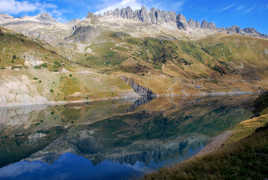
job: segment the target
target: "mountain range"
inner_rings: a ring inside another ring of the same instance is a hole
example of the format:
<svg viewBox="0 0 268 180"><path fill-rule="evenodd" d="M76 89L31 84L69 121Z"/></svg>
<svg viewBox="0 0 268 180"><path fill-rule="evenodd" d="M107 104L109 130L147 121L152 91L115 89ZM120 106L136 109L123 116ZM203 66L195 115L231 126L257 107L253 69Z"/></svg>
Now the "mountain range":
<svg viewBox="0 0 268 180"><path fill-rule="evenodd" d="M144 7L143 7L139 10L137 10L133 11L130 7L126 7L128 8L117 9L110 11L104 13L103 16L110 16L119 17L125 19L130 19L138 21L147 24L157 24L172 23L176 23L179 30L180 29L184 30L193 29L208 29L214 31L230 33L236 33L255 36L260 37L267 38L268 36L260 33L255 29L253 28L246 28L242 29L239 27L235 25L231 27L223 28L217 28L215 24L215 23L204 20L201 22L196 21L192 19L190 19L187 21L183 14L178 14L177 16L175 12L167 11L162 11L158 9L153 8L149 11Z"/></svg>
<svg viewBox="0 0 268 180"><path fill-rule="evenodd" d="M191 19L187 20L182 14L154 9L148 10L143 7L137 11L128 7L121 9L117 9L99 14L89 13L87 17L64 23L56 21L48 14L18 18L7 15L0 15L0 105L12 105L50 103L63 103L73 101L91 101L115 98L145 96L161 96L165 95L172 96L209 95L237 94L257 92L267 87L268 67L268 44L267 35L262 34L253 28L240 28L236 26L224 28L218 28L214 23L205 21L199 22Z"/></svg>

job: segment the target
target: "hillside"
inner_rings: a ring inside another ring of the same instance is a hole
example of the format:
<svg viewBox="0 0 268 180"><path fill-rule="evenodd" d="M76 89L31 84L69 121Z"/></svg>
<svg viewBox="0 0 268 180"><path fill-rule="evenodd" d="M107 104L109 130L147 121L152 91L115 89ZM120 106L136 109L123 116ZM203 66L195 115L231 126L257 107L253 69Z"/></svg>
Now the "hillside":
<svg viewBox="0 0 268 180"><path fill-rule="evenodd" d="M1 28L0 41L0 47L1 51L0 56L0 76L2 77L0 80L0 92L1 96L0 101L1 105L35 104L46 103L53 101L59 101L88 100L88 98L101 98L110 97L131 93L132 91L123 81L117 78L112 78L107 75L98 73L94 70L80 66L68 60L64 57L56 53L50 45L41 42L37 40L34 41L20 34L17 34L5 29Z"/></svg>
<svg viewBox="0 0 268 180"><path fill-rule="evenodd" d="M175 16L171 13L159 12L161 16L152 16L148 19L143 21L146 14L139 16L128 9L121 12L126 12L124 16L118 16L116 12L108 12L103 15L96 15L89 13L87 18L66 23L58 22L48 15L44 14L32 17L17 18L1 15L0 22L1 27L0 44L0 77L0 87L5 89L0 91L0 104L31 104L64 101L83 101L124 97L135 97L142 94L169 95L180 95L184 96L213 94L220 95L228 93L232 94L250 92L257 92L268 87L268 39L255 31L246 29L235 32L228 28L224 30L216 27L212 24L204 22L198 27L198 22L188 21L181 15ZM185 29L178 25L179 22L184 23ZM139 93L138 89L143 89Z"/></svg>

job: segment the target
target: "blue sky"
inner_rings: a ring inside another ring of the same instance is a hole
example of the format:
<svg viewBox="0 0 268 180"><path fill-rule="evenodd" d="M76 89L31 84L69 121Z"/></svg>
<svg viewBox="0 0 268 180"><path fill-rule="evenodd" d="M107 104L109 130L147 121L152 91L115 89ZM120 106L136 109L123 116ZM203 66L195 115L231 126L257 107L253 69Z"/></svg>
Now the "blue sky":
<svg viewBox="0 0 268 180"><path fill-rule="evenodd" d="M117 7L121 7L130 6L134 8L139 8L142 4L148 8L154 7L165 10L175 11L178 13L183 13L187 18L191 18L201 21L199 20L205 19L209 21L213 21L219 27L224 27L234 25L238 25L242 27L254 27L260 32L268 34L268 0L223 0L219 1L211 0L158 0L0 0L0 13L9 14L17 17L27 15L35 15L41 12L47 12L60 21L67 21L72 19L85 17L88 12L98 12L107 9L111 9Z"/></svg>

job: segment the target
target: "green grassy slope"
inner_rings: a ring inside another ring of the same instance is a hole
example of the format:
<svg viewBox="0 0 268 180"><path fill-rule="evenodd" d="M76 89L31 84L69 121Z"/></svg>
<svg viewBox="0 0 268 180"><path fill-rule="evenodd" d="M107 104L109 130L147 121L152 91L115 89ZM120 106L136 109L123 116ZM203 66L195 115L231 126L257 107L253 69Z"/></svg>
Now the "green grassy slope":
<svg viewBox="0 0 268 180"><path fill-rule="evenodd" d="M86 66L80 65L68 60L56 52L57 49L36 40L34 41L20 34L1 28L0 39L0 76L5 78L0 78L0 85L3 87L7 85L6 92L0 92L0 95L6 97L6 101L0 103L26 103L39 103L34 100L35 97L40 96L44 97L50 101L62 101L85 100L89 100L123 95L132 91L130 87L123 81L119 77L115 77L104 74L98 73L96 69L91 69ZM28 98L27 102L20 102L24 99L18 100L17 96L24 97L22 96L32 97L33 101ZM23 89L15 88L16 85L25 87ZM15 84L10 87L9 83Z"/></svg>
<svg viewBox="0 0 268 180"><path fill-rule="evenodd" d="M166 93L175 93L180 94L183 88L190 92L198 92L200 88L194 88L202 85L202 91L208 92L214 87L221 91L234 89L247 90L254 88L268 86L265 80L268 76L268 55L264 53L268 45L268 41L244 36L232 35L225 35L217 34L198 41L176 40L166 39L162 37L156 38L149 37L141 38L133 37L123 32L104 32L100 39L95 40L88 48L92 50L92 53L86 53L75 57L74 60L82 64L102 70L100 72L110 74L116 72L131 77L146 87L151 88L154 92L159 94ZM183 79L183 82L178 82L178 79ZM199 84L191 81L199 81ZM252 81L256 82L253 87ZM170 90L166 88L172 86Z"/></svg>
<svg viewBox="0 0 268 180"><path fill-rule="evenodd" d="M17 34L7 30L3 29L1 34L0 32L0 51L1 49L0 58L0 69L4 69L8 67L19 68L29 68L24 64L28 56L31 56L33 60L38 60L43 62L42 64L34 66L33 68L38 69L46 69L50 71L56 71L54 72L60 71L63 67L68 68L68 66L71 63L64 58L65 57L60 56L54 51L53 51L51 46L50 49L44 48L45 45L40 42L32 40L20 34Z"/></svg>
<svg viewBox="0 0 268 180"><path fill-rule="evenodd" d="M107 98L124 95L133 92L129 86L119 78L123 76L133 79L139 84L150 89L156 94L169 94L173 93L181 95L188 95L212 92L249 91L257 91L260 87L264 88L268 86L267 82L268 72L268 56L265 51L268 46L268 41L266 40L242 36L227 35L214 35L198 41L191 41L171 39L162 37L156 38L149 37L141 38L133 37L126 33L122 32L113 32L105 31L87 46L83 45L88 52L74 54L70 61L57 53L59 49L50 46L41 42L32 40L22 35L14 33L2 28L0 35L0 76L10 77L4 80L11 81L12 77L17 79L22 75L26 75L32 82L29 84L38 90L39 95L46 97L50 101L54 100L58 101L81 100Z"/></svg>

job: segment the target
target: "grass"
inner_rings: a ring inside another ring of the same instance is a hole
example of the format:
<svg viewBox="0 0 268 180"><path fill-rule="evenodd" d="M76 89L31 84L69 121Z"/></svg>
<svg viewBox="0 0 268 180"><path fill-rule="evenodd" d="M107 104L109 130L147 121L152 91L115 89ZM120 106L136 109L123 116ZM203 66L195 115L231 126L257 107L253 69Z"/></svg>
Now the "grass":
<svg viewBox="0 0 268 180"><path fill-rule="evenodd" d="M253 111L254 115L251 119L244 121L239 124L233 129L233 133L231 137L227 140L226 144L230 144L238 141L252 134L256 129L265 126L267 123L268 125L268 114L267 110L268 106L268 91L266 91L257 98L254 103L254 109Z"/></svg>
<svg viewBox="0 0 268 180"><path fill-rule="evenodd" d="M158 38L147 37L143 38L135 38L124 32L103 32L102 36L87 47L91 49L92 53L74 55L71 61L77 64L73 64L57 54L55 49L48 48L49 45L43 46L42 42L33 41L24 36L10 32L5 32L0 35L0 72L13 75L14 77L15 71L23 71L32 78L36 76L39 78L34 85L38 86L38 92L50 100L67 100L70 95L76 91L83 95L79 100L85 97L94 98L98 98L120 96L124 90L130 90L124 83L119 80L119 76L129 76L141 84L142 86L147 87L158 94L171 93L180 94L185 91L191 94L212 90L232 89L234 85L239 88L248 90L249 84L242 86L245 79L263 80L267 71L268 63L268 56L264 54L264 48L268 46L267 42L259 39L235 36L225 37L210 37L197 41L165 40ZM24 65L27 58L26 53L37 59L44 62L39 65L33 67L34 71L31 71L31 67ZM74 71L94 71L99 75L77 75ZM62 83L60 80L62 74L66 73L65 69L71 71L72 75L66 75ZM57 73L53 73L39 77L39 73L48 71ZM233 79L241 81L233 84L224 81ZM202 80L206 80L210 83L202 86ZM249 82L255 86L259 86L259 84ZM240 46L245 48L247 52L240 48ZM56 81L56 84L51 84L51 81ZM48 91L53 88L53 93ZM262 80L255 83L263 83ZM193 80L198 83L193 84ZM198 89L199 86L203 87Z"/></svg>
<svg viewBox="0 0 268 180"><path fill-rule="evenodd" d="M80 92L80 83L78 79L76 78L70 77L72 78L63 76L60 79L60 83L59 88L63 93L65 98L66 97L67 97L77 92Z"/></svg>
<svg viewBox="0 0 268 180"><path fill-rule="evenodd" d="M90 46L94 53L94 55L89 55L80 59L79 61L81 64L88 65L94 67L98 67L115 66L119 65L121 63L127 59L127 58L124 54L117 50L117 49L114 43L106 42L107 43L95 44Z"/></svg>
<svg viewBox="0 0 268 180"><path fill-rule="evenodd" d="M188 79L212 79L210 83L217 82L217 86L222 86L221 80L223 76L235 76L240 75L245 79L258 79L267 71L268 63L268 58L265 54L265 49L268 45L267 41L259 39L242 36L211 36L197 41L175 40L165 40L158 38L147 37L141 38L133 37L126 33L122 32L110 32L108 31L103 33L102 38L90 46L93 53L82 57L78 61L82 64L102 70L101 72L108 74L113 72L122 71L135 74L144 79L144 72L141 72L142 65L144 64L148 67L146 71L155 71L159 74L163 73L175 78L180 77ZM125 62L130 60L136 62L126 68ZM161 68L165 67L165 71Z"/></svg>
<svg viewBox="0 0 268 180"><path fill-rule="evenodd" d="M17 67L26 68L25 66L25 62L27 58L27 56L31 56L36 59L41 60L45 63L41 65L33 67L36 69L46 68L50 71L58 71L63 67L62 63L63 64L69 65L70 63L53 51L43 47L43 44L40 43L36 41L33 41L22 35L6 31L6 32L0 35L0 67Z"/></svg>

